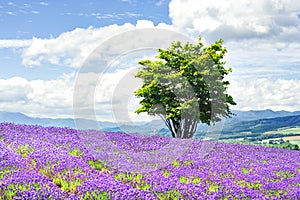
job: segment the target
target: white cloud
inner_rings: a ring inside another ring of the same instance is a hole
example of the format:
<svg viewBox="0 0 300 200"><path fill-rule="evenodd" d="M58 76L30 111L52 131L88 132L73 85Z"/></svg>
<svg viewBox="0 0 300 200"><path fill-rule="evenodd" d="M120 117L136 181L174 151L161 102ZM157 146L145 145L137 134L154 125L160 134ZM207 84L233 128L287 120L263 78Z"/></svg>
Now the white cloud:
<svg viewBox="0 0 300 200"><path fill-rule="evenodd" d="M221 37L227 40L235 40L242 39L272 37L282 38L287 38L291 35L290 31L293 29L299 35L299 31L300 29L298 16L300 8L300 1L296 0L249 0L241 1L231 0L223 1L213 0L209 1L201 0L172 0L169 5L170 17L172 20L174 26L179 27L183 30L187 29L191 32L196 32L206 37L214 40ZM299 36L293 35L294 36L293 41L299 41Z"/></svg>
<svg viewBox="0 0 300 200"><path fill-rule="evenodd" d="M133 77L132 70L134 68L120 69L112 73L106 73L102 74L96 73L82 73L80 74L82 82L76 85L76 89L80 91L77 96L74 96L75 82L78 77L74 73L70 74L65 74L57 79L49 80L28 80L22 77L14 77L6 79L0 79L0 110L15 112L22 112L31 116L38 117L51 117L56 118L69 117L73 118L73 112L74 106L79 110L83 110L80 114L74 117L94 119L89 112L84 112L94 108L97 115L96 120L113 120L114 117L128 114L138 119L140 116L133 114L133 110L128 107L130 106L126 100L133 96L133 88L130 88L132 82L127 82L126 88L123 84L120 88L119 82L126 76L131 75L131 81L138 81ZM132 89L132 94L126 94L129 96L119 96L120 92L123 94L124 86L127 91ZM123 107L121 111L112 108L119 108L121 102ZM76 99L77 105L73 104L75 97ZM91 91L94 87L96 91ZM85 113L89 113L89 115L85 115Z"/></svg>
<svg viewBox="0 0 300 200"><path fill-rule="evenodd" d="M54 80L30 80L20 77L15 77L7 79L0 79L0 110L16 112L22 112L31 116L40 117L73 117L73 98L75 74L66 74ZM152 120L145 115L137 115L132 112L138 107L137 101L133 96L133 91L137 89L139 82L137 79L133 84L133 76L130 78L134 68L119 69L113 73L105 73L99 82L99 74L91 73L80 75L85 76L81 95L74 98L80 98L79 110L91 109L85 101L91 98L98 120L117 120L118 122L128 120L137 121ZM295 111L300 109L300 80L293 80L279 79L275 80L266 78L251 78L245 79L240 77L231 79L230 82L229 92L238 104L231 109L246 110L260 110L265 109ZM90 86L97 84L96 91L89 93ZM81 115L75 117L81 117L92 118L92 116L85 116L83 111Z"/></svg>
<svg viewBox="0 0 300 200"><path fill-rule="evenodd" d="M233 97L237 104L233 109L244 110L256 110L271 109L277 111L281 110L294 111L300 110L300 98L298 94L300 93L300 80L292 80L280 79L274 80L266 78L258 78L244 79L240 78L240 79L231 80L230 83L229 92Z"/></svg>
<svg viewBox="0 0 300 200"><path fill-rule="evenodd" d="M300 43L287 44L279 42L275 42L271 43L266 40L253 39L253 40L244 41L243 43L233 41L225 44L228 50L226 60L229 66L233 67L235 72L236 71L239 73L254 73L258 69L265 69L270 72L274 72L278 70L288 70L292 66L300 66ZM287 71L286 72L281 74L286 76ZM297 67L294 68L297 69Z"/></svg>
<svg viewBox="0 0 300 200"><path fill-rule="evenodd" d="M93 51L105 41L117 34L122 33L126 31L137 29L148 28L155 28L153 22L145 20L138 20L135 26L131 24L127 23L123 25L112 25L100 28L89 27L88 29L77 28L72 31L63 33L56 38L46 39L37 38L33 38L30 46L23 51L22 58L22 63L26 66L39 66L45 63L49 63L54 65L58 65L70 67L77 68L81 67L84 62ZM172 30L171 26L160 22L156 28L160 28Z"/></svg>
<svg viewBox="0 0 300 200"><path fill-rule="evenodd" d="M50 5L46 2L40 2L40 5L43 6L47 6Z"/></svg>
<svg viewBox="0 0 300 200"><path fill-rule="evenodd" d="M138 20L136 26L136 28L154 28L155 27L153 22L148 20Z"/></svg>
<svg viewBox="0 0 300 200"><path fill-rule="evenodd" d="M1 93L0 102L8 102L13 101L17 102L22 101L26 101L27 97L27 93L31 91L30 88L27 87L27 80L23 78L19 77L14 77L8 80L4 80L0 79L1 90L0 88Z"/></svg>
<svg viewBox="0 0 300 200"><path fill-rule="evenodd" d="M31 40L0 40L0 48L20 48L29 47L31 43Z"/></svg>
<svg viewBox="0 0 300 200"><path fill-rule="evenodd" d="M24 78L20 77L14 77L7 79L0 79L0 90L1 94L0 99L0 110L3 110L17 112L23 112L30 115L35 116L44 116L53 117L58 116L62 117L71 113L72 98L73 92L73 85L74 73L69 75L64 75L60 77L56 80L28 80Z"/></svg>
<svg viewBox="0 0 300 200"><path fill-rule="evenodd" d="M136 85L141 85L140 80L134 77L135 69L138 67L136 59L140 60L145 57L135 58L135 59L129 56L125 56L119 58L112 63L112 65L103 72L97 73L93 72L81 73L77 75L74 93L74 107L76 118L84 118L93 119L94 115L93 107L95 108L95 112L98 120L103 120L128 121L134 119L137 121L145 121L145 115L139 116L133 112L137 107L133 108L131 102L129 102L133 96L133 92L136 88ZM129 59L131 61L126 63L124 61Z"/></svg>
<svg viewBox="0 0 300 200"><path fill-rule="evenodd" d="M87 29L77 28L72 31L63 33L56 38L49 39L33 38L30 46L24 52L22 56L23 60L23 64L27 66L39 66L45 62L49 62L51 64L60 65L77 68L81 66L86 58L91 54L94 49L107 39L114 35L126 31L131 30L135 27L132 25L127 23L121 26L116 25L112 25L100 28L96 28L90 27Z"/></svg>

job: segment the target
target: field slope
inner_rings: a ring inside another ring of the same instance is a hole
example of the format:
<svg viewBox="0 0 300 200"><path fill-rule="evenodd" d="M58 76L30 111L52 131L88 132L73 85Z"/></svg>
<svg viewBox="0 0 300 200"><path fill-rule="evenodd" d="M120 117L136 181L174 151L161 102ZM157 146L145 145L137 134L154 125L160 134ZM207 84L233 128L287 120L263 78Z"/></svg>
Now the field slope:
<svg viewBox="0 0 300 200"><path fill-rule="evenodd" d="M112 133L89 130L79 131L73 129L27 125L17 125L9 123L0 123L0 199L118 199L239 199L300 199L300 151L295 151L257 146L223 143L210 141L175 139L157 136L144 136L136 134Z"/></svg>

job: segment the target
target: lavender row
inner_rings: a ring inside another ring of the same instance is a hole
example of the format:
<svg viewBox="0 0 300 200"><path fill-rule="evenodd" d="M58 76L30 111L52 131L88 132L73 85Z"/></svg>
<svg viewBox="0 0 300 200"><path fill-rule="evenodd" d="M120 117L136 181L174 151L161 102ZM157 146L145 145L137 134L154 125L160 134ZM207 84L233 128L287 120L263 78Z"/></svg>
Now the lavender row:
<svg viewBox="0 0 300 200"><path fill-rule="evenodd" d="M186 139L173 139L156 136L149 136L136 134L114 133L107 133L93 130L83 131L65 128L24 125L19 125L8 123L0 123L0 196L11 199L147 199L296 199L300 197L300 152L288 150L255 146L223 143Z"/></svg>

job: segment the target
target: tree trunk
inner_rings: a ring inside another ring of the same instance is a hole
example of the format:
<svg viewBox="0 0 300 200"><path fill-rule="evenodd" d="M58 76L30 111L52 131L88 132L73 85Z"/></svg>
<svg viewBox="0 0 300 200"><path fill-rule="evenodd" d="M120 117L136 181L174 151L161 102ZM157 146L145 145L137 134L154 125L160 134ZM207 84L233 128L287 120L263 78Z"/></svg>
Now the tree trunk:
<svg viewBox="0 0 300 200"><path fill-rule="evenodd" d="M172 135L173 138L192 138L197 128L197 124L198 124L197 120L190 119L186 119L177 121L172 119L165 119L162 117L166 125L170 131Z"/></svg>

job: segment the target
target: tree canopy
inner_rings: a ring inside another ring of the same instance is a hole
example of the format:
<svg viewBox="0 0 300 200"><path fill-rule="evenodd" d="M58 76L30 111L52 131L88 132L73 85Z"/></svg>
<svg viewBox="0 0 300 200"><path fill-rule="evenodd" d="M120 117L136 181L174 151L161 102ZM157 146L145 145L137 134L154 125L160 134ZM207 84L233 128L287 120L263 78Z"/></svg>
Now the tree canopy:
<svg viewBox="0 0 300 200"><path fill-rule="evenodd" d="M226 62L223 60L227 50L222 46L223 40L221 39L208 46L204 46L200 36L196 44L188 43L182 44L180 41L174 42L166 49L158 49L158 54L155 60L139 60L141 66L135 77L142 78L143 82L142 87L135 91L135 97L142 97L140 103L141 107L134 112L139 113L145 112L151 115L157 115L161 117L171 132L172 137L183 138L192 138L199 122L210 125L221 120L221 119L230 117L234 114L230 110L229 106L236 104L231 96L226 92L230 82L224 78L233 70L225 67Z"/></svg>

